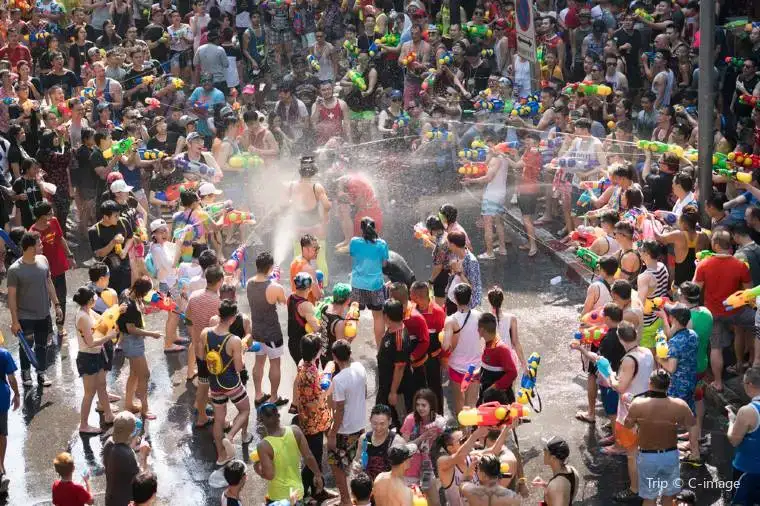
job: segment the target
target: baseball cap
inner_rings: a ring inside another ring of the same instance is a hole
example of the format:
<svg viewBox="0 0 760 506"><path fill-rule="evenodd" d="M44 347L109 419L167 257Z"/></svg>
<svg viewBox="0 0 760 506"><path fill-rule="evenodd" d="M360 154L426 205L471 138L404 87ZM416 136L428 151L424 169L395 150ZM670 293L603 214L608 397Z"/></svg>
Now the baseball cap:
<svg viewBox="0 0 760 506"><path fill-rule="evenodd" d="M305 289L311 287L313 282L312 278L310 274L304 271L297 273L293 280L294 285L296 289L300 290Z"/></svg>
<svg viewBox="0 0 760 506"><path fill-rule="evenodd" d="M401 91L395 89L390 92L390 98L393 99L398 99L403 97L403 95Z"/></svg>
<svg viewBox="0 0 760 506"><path fill-rule="evenodd" d="M210 195L220 195L223 193L222 190L217 189L214 184L209 182L205 182L199 186L198 191L199 196L203 197Z"/></svg>
<svg viewBox="0 0 760 506"><path fill-rule="evenodd" d="M679 303L674 304L665 304L664 309L666 313L674 318L683 326L687 325L690 320L691 316L691 311L685 304Z"/></svg>
<svg viewBox="0 0 760 506"><path fill-rule="evenodd" d="M185 128L188 124L196 122L198 120L197 116L191 114L189 115L182 115L179 120L179 123L181 127Z"/></svg>
<svg viewBox="0 0 760 506"><path fill-rule="evenodd" d="M554 436L548 440L544 440L544 446L546 451L552 456L562 461L566 460L569 456L570 450L569 446L565 439L558 436Z"/></svg>
<svg viewBox="0 0 760 506"><path fill-rule="evenodd" d="M122 179L118 179L112 183L109 188L112 193L125 193L130 191L134 188L126 184L126 182Z"/></svg>
<svg viewBox="0 0 760 506"><path fill-rule="evenodd" d="M199 80L201 84L209 83L213 83L213 77L212 73L204 72L200 74L200 78Z"/></svg>
<svg viewBox="0 0 760 506"><path fill-rule="evenodd" d="M164 228L168 229L168 226L165 220L161 219L154 219L150 224L150 232L153 233L162 228Z"/></svg>
<svg viewBox="0 0 760 506"><path fill-rule="evenodd" d="M396 466L401 464L412 457L413 455L417 453L418 449L416 445L412 443L397 447L392 447L388 452L388 458L392 466Z"/></svg>
<svg viewBox="0 0 760 506"><path fill-rule="evenodd" d="M101 102L97 104L96 110L99 112L110 108L111 106L111 104L107 102Z"/></svg>
<svg viewBox="0 0 760 506"><path fill-rule="evenodd" d="M197 132L191 132L187 137L187 142L190 142L198 140L203 141L203 137Z"/></svg>
<svg viewBox="0 0 760 506"><path fill-rule="evenodd" d="M116 171L114 172L110 172L107 176L107 180L106 178L107 184L110 186L114 182L118 180L123 180L123 176L120 172Z"/></svg>

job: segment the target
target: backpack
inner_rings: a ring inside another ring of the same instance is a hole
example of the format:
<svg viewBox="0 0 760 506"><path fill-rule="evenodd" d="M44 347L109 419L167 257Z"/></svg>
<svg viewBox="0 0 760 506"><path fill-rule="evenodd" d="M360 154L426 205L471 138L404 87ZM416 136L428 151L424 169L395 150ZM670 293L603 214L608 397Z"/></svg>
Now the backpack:
<svg viewBox="0 0 760 506"><path fill-rule="evenodd" d="M233 361L231 360L225 365L222 360L221 351L224 347L232 334L228 332L218 349L209 349L208 342L208 336L205 345L205 360L208 371L215 376L221 376L229 367Z"/></svg>

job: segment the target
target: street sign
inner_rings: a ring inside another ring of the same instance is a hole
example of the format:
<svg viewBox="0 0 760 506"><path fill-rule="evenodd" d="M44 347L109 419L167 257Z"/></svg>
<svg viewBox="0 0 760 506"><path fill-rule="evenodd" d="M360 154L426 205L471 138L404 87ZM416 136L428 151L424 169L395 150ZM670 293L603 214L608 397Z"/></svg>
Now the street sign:
<svg viewBox="0 0 760 506"><path fill-rule="evenodd" d="M517 0L516 5L516 29L517 49L518 53L521 57L534 63L536 62L536 43L534 22L533 9L531 0Z"/></svg>

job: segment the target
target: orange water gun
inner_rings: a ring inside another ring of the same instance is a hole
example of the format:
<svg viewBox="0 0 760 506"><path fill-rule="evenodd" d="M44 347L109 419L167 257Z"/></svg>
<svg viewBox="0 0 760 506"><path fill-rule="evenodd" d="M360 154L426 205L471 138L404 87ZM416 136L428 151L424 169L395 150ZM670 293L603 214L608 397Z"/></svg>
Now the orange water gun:
<svg viewBox="0 0 760 506"><path fill-rule="evenodd" d="M426 227L420 222L414 225L414 237L422 240L425 245L431 247L435 246L435 239Z"/></svg>
<svg viewBox="0 0 760 506"><path fill-rule="evenodd" d="M609 330L605 324L601 326L596 326L583 329L576 331L574 335L575 339L580 341L581 345L590 345L596 347L598 347L604 337L605 337Z"/></svg>
<svg viewBox="0 0 760 506"><path fill-rule="evenodd" d="M407 54L408 55L403 58L399 59L399 64L405 67L412 63L412 62L416 61L416 53L412 51Z"/></svg>
<svg viewBox="0 0 760 506"><path fill-rule="evenodd" d="M669 303L670 299L666 297L655 297L651 299L646 299L644 306L643 313L647 315L652 313L655 309L659 310L663 307L665 303Z"/></svg>
<svg viewBox="0 0 760 506"><path fill-rule="evenodd" d="M355 301L350 305L346 315L345 321L344 332L345 337L349 339L353 339L357 333L358 322L360 317L360 312L359 303Z"/></svg>
<svg viewBox="0 0 760 506"><path fill-rule="evenodd" d="M192 321L187 318L184 312L179 312L177 303L171 297L162 295L160 292L152 291L145 296L144 300L149 303L152 308L161 311L171 312L178 315L185 323L187 325L192 325Z"/></svg>
<svg viewBox="0 0 760 506"><path fill-rule="evenodd" d="M239 225L247 222L255 220L253 213L243 211L233 210L225 214L223 224L223 226Z"/></svg>
<svg viewBox="0 0 760 506"><path fill-rule="evenodd" d="M604 310L596 310L585 314L581 317L580 321L584 324L591 326L596 326L603 325L605 321L604 316Z"/></svg>
<svg viewBox="0 0 760 506"><path fill-rule="evenodd" d="M458 414L457 418L461 426L486 426L490 427L508 424L517 419L526 417L529 413L529 408L521 404L516 402L509 405L503 405L495 401L482 404L476 408L472 408L466 407Z"/></svg>

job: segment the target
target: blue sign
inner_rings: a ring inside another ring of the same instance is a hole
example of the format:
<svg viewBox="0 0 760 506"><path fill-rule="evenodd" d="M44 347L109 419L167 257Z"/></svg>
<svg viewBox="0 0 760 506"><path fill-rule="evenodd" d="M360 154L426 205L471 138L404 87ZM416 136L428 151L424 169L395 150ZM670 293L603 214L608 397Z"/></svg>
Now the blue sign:
<svg viewBox="0 0 760 506"><path fill-rule="evenodd" d="M525 32L529 30L531 26L531 12L532 6L530 0L517 0L516 11L516 17L521 31Z"/></svg>

